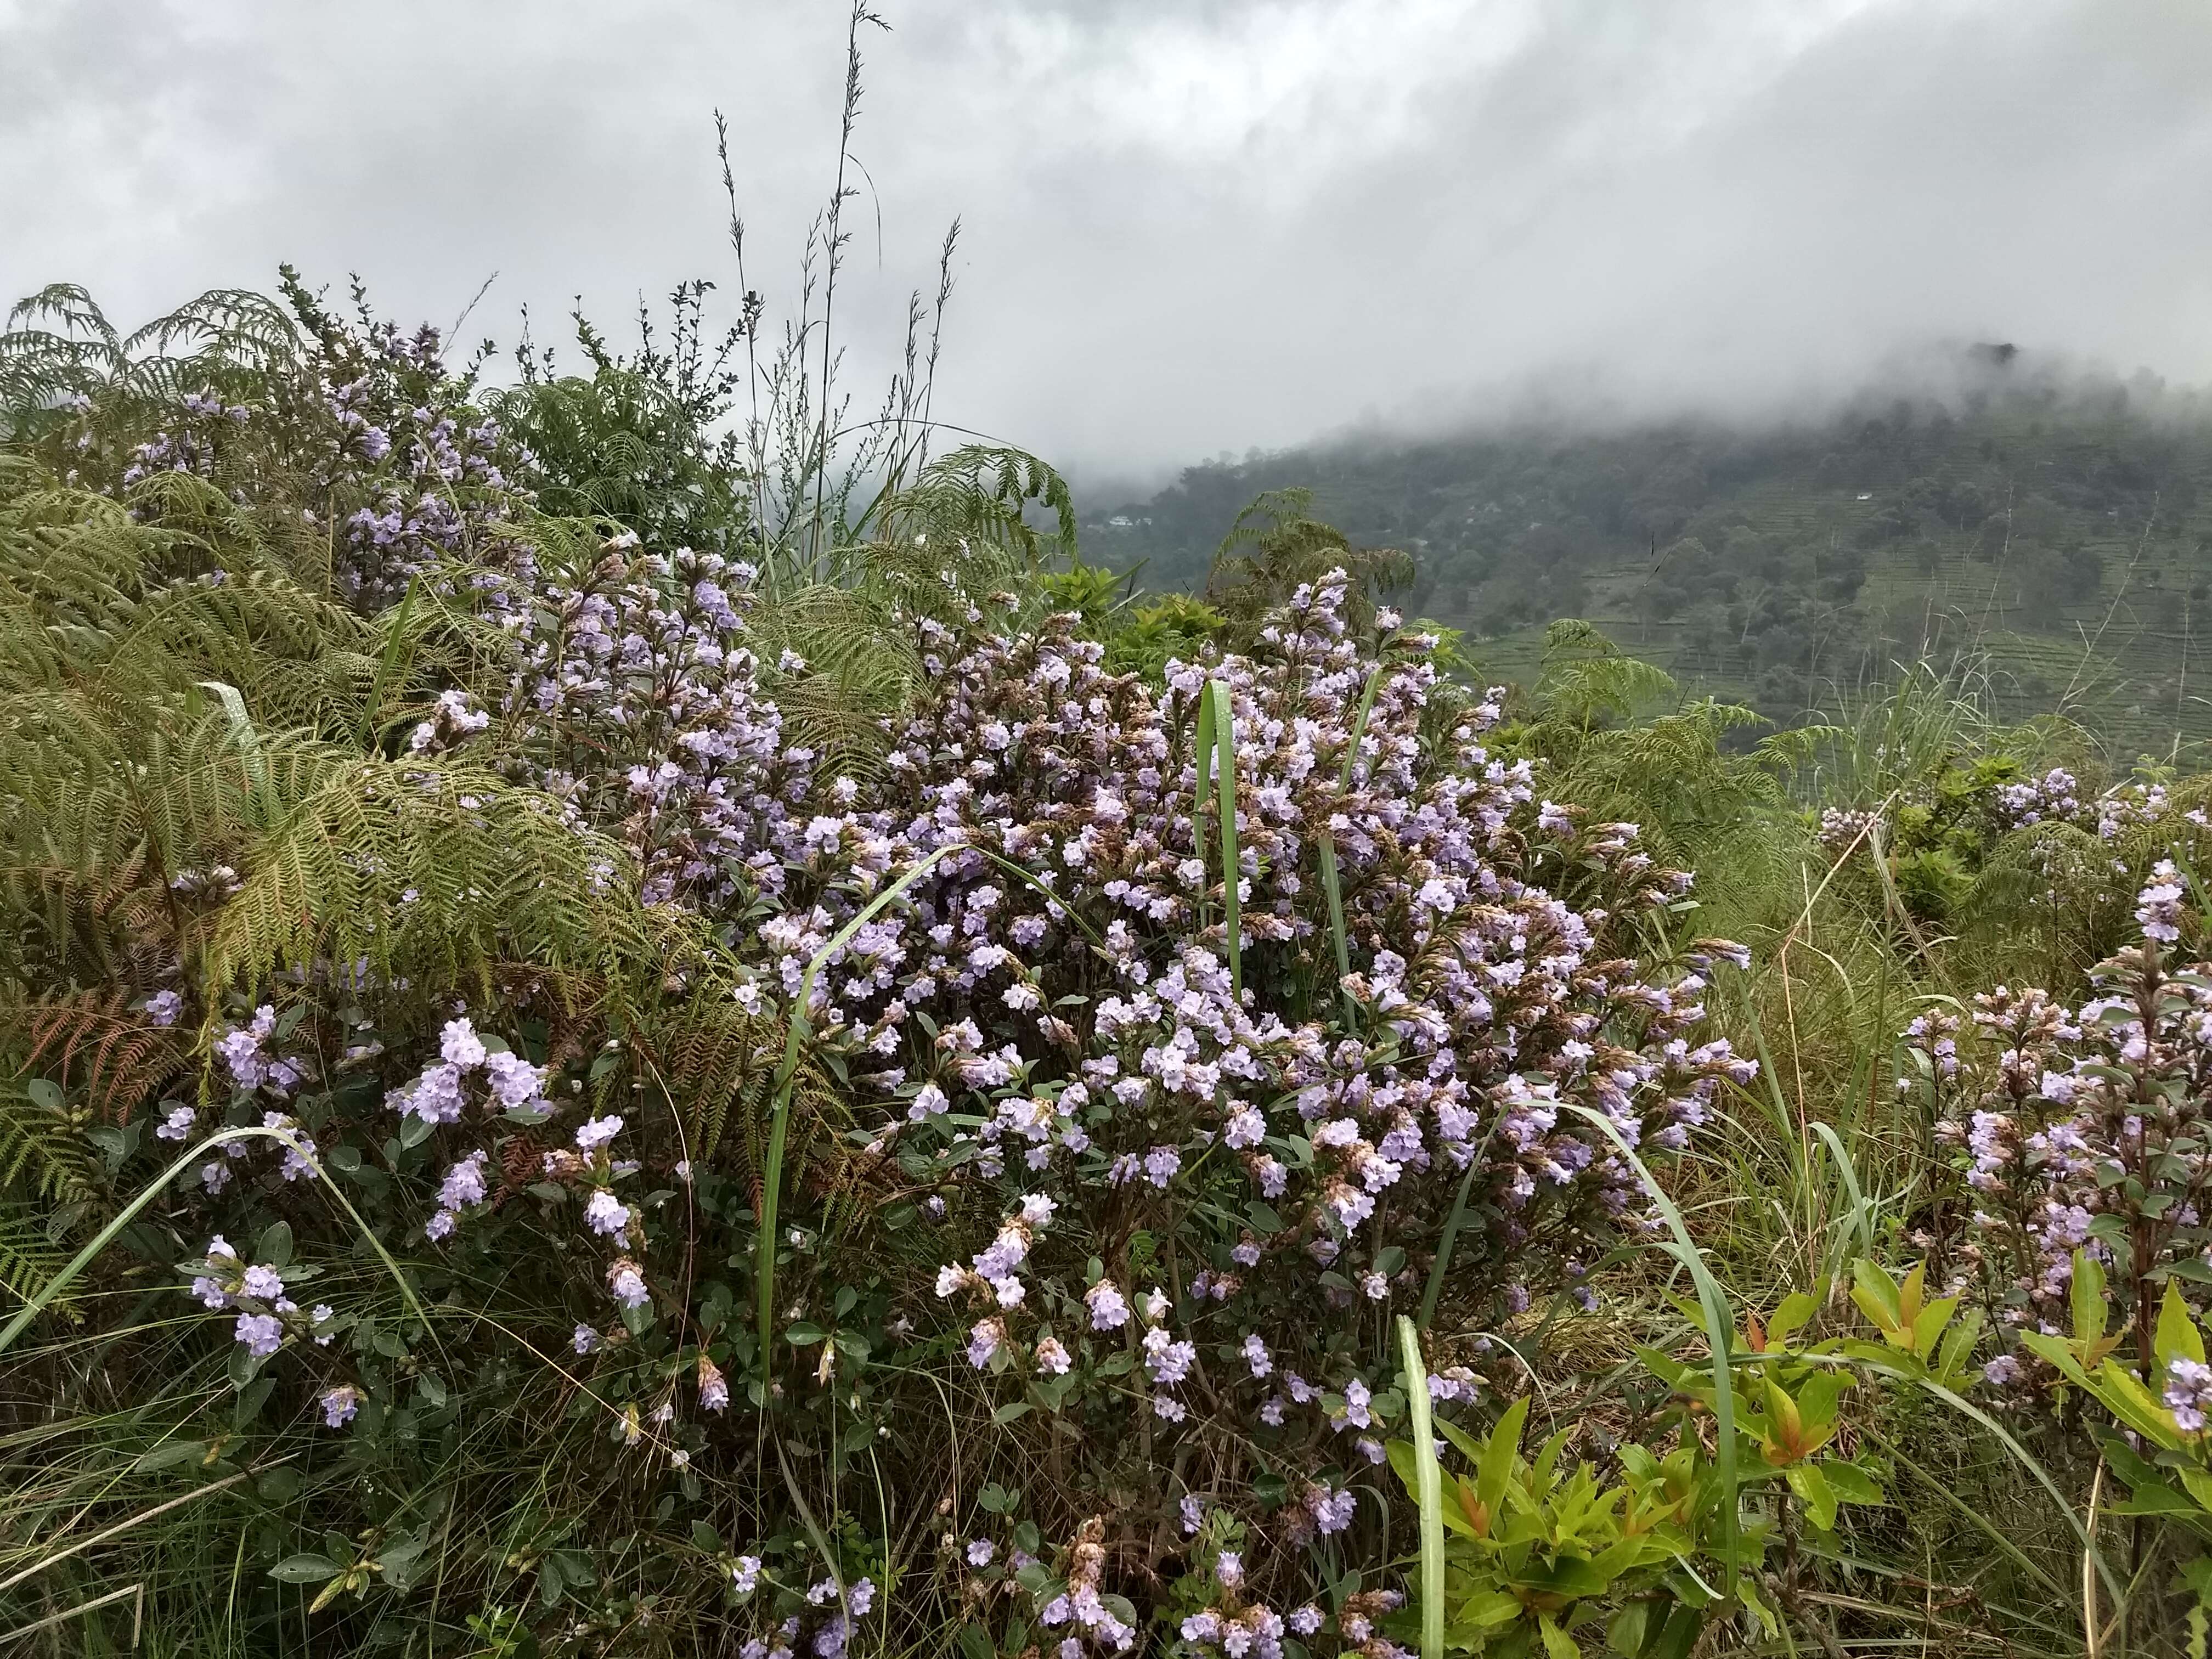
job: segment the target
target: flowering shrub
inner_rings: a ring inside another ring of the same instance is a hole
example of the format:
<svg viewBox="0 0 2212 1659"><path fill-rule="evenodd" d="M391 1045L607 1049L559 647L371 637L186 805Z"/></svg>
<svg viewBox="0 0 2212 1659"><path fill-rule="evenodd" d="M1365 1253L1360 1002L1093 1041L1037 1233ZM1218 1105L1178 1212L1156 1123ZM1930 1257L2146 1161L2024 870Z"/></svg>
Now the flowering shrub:
<svg viewBox="0 0 2212 1659"><path fill-rule="evenodd" d="M2102 964L2093 975L2096 996L2074 1008L2039 989L1998 988L1972 1000L1973 1039L1962 1055L1959 1021L1942 1012L1921 1017L1907 1034L1908 1071L1899 1088L1925 1087L1936 1106L1938 1141L1959 1150L1962 1191L1943 1212L1947 1255L1956 1283L1978 1285L2001 1329L2051 1338L2065 1329L2080 1261L2098 1263L2100 1302L2107 1273L2137 1330L2150 1331L2162 1285L2187 1286L2200 1304L2212 1278L2212 1162L2205 1139L2212 1120L2212 984L2200 970L2184 878L2171 860L2157 865L2135 906L2141 941ZM1988 1364L1987 1378L2000 1388L2033 1390L2057 1379L2034 1349L2011 1341Z"/></svg>
<svg viewBox="0 0 2212 1659"><path fill-rule="evenodd" d="M553 1410L579 1462L658 1493L651 1512L693 1541L655 1566L653 1595L719 1610L757 1651L837 1655L897 1575L836 1504L836 1536L793 1535L794 1509L736 1484L761 1425L834 1470L890 1435L915 1436L949 1388L1054 1478L1011 1506L1012 1534L963 1546L951 1581L1069 1652L1125 1650L1170 1606L1182 1644L1237 1656L1314 1640L1380 1656L1383 1591L1319 1607L1331 1559L1384 1559L1383 1441L1407 1415L1384 1335L1390 1316L1418 1308L1439 1332L1491 1327L1556 1295L1589 1303L1589 1266L1652 1227L1649 1194L1613 1137L1655 1158L1686 1146L1746 1063L1696 1033L1720 945L1700 945L1653 976L1688 884L1638 852L1634 825L1584 822L1483 746L1498 708L1449 684L1386 612L1376 656L1347 634L1342 575L1301 587L1246 654L1167 664L1163 684L1110 672L1072 615L1019 625L1009 595L976 595L903 619L935 690L888 730L874 764L832 776L786 734L768 678L804 676L800 660L758 661L747 623L753 572L716 554L651 554L618 535L580 568L501 550L505 508L471 520L467 485L498 491L497 434L400 408L435 343L384 333L360 376L331 390L342 460L374 498L343 520L360 604L389 599L404 578L483 621L483 671L426 699L395 731L395 780L471 823L501 775L587 860L588 881L672 941L647 980L495 954L473 977L440 977L417 913L469 896L400 886L367 845L346 854L384 910L348 923L375 949L354 967L318 958L240 987L197 941L270 890L252 836L176 888L208 921L174 934L182 959L138 1005L149 1029L200 1032L202 1079L125 1114L118 1163L181 1148L179 1209L121 1248L168 1261L221 1329L241 1402L294 1401L388 1492L439 1481L429 1444L489 1410L515 1427ZM407 1581L428 1515L337 1484L313 1500L326 1524L368 1540L285 1561L328 1602ZM574 1515L527 1552L546 1608L597 1583L612 1533ZM1202 841L1198 709L1219 708L1225 834ZM1477 1399L1486 1346L1443 1347L1428 1390L1443 1408ZM1158 1569L1195 1534L1211 1540L1206 1588L1164 1594ZM571 1635L623 1612L603 1597L565 1614Z"/></svg>
<svg viewBox="0 0 2212 1659"><path fill-rule="evenodd" d="M1922 1561L1920 1411L1956 1408L1982 1363L2021 1439L2089 1501L2087 1425L2132 1503L2200 1510L2212 1381L2190 1312L2204 1302L2207 994L2193 885L2202 786L2148 780L2107 791L1990 756L1820 822L1838 870L1796 864L1807 825L1711 703L1638 724L1636 664L1553 683L1517 731L1313 543L1249 559L1233 592L1121 611L1105 573L1027 569L1073 507L1049 471L1008 452L956 451L866 511L776 519L700 424L728 386L653 357L482 397L430 334L331 319L299 291L290 310L204 303L205 351L82 376L71 346L0 458L0 1279L33 1304L0 1338L19 1524L0 1544L7 1626L118 1607L116 1584L194 1610L227 1573L226 1635L253 1650L437 1650L832 1659L859 1651L1401 1659L1436 1607L1410 1564L1435 1519L1445 1646L1508 1655L1607 1642L1635 1659L1807 1632L1857 1644L1994 1607L1956 1590L1869 1610L1857 1560ZM1758 902L1772 864L1803 948L1860 984L1939 980L1975 926L2062 934L2068 975L2130 932L2089 995L1996 989L1956 1024L1935 1003L1905 1045L1954 1181L1864 1166L1863 1073L1826 1066L1784 946L1777 1024L1721 976L1745 951L1691 936L1689 883L1653 849L1687 847ZM1709 1031L1719 1013L1790 1049L1759 1114L1720 1120L1753 1068ZM1928 1265L1899 1276L1858 1261L1847 1300L1818 1282L1881 1235L1887 1188ZM1771 1311L1718 1337L1727 1296L1660 1302L1678 1267ZM604 432L674 447L632 473ZM1747 1168L1795 1184L1744 1203Z"/></svg>

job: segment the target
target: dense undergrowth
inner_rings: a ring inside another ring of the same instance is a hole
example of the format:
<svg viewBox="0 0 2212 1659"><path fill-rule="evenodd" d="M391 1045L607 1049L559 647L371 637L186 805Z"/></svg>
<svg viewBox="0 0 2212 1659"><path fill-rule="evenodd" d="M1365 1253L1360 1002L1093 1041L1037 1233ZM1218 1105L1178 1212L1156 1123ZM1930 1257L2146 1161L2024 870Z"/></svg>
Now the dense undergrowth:
<svg viewBox="0 0 2212 1659"><path fill-rule="evenodd" d="M854 454L798 326L763 362L757 314L717 352L684 289L669 343L621 356L580 324L585 374L534 353L509 386L288 278L280 298L213 295L125 339L74 289L27 301L0 344L0 1629L27 1652L501 1654L1334 1654L2202 1651L2212 1504L2203 1350L2212 983L2200 968L2203 781L2113 769L2090 732L2002 726L1961 686L1917 672L1823 723L1765 733L1572 623L1555 627L1541 677L1504 690L1389 604L1399 572L1276 495L1237 523L1204 595L1147 600L1079 558L1065 486L1017 451L927 448L926 345Z"/></svg>

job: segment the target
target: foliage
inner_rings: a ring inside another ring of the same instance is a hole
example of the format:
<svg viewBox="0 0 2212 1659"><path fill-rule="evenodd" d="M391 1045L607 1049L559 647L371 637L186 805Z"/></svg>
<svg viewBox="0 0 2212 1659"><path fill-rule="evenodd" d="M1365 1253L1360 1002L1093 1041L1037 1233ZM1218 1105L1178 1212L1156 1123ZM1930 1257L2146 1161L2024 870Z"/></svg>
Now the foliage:
<svg viewBox="0 0 2212 1659"><path fill-rule="evenodd" d="M922 344L870 436L842 449L824 294L763 363L758 310L709 350L698 284L678 290L671 342L620 356L579 319L586 374L535 353L512 388L355 305L343 319L288 273L280 300L213 295L130 337L69 289L28 302L0 362L0 1276L16 1302L0 1329L0 1623L59 1652L123 1647L131 1615L152 1651L838 1655L877 1650L1390 1659L1413 1648L1661 1658L1795 1644L2062 1653L2081 1638L2051 1608L2080 1591L2100 1652L2180 1653L2204 1618L2205 976L2199 781L2110 766L2076 727L2003 725L1975 689L1928 673L1789 730L1683 687L1586 623L1558 623L1525 685L1478 688L1449 635L1382 603L1404 572L1277 494L1241 520L1199 599L1082 559L1065 481L1018 450L929 447Z"/></svg>
<svg viewBox="0 0 2212 1659"><path fill-rule="evenodd" d="M1201 586L1224 527L1254 496L1296 486L1354 543L1406 549L1415 568L1405 608L1465 631L1498 678L1533 680L1551 620L1582 617L1704 696L1747 706L1784 725L1855 689L1886 690L1905 665L1972 659L2009 719L2063 712L2126 749L2166 753L2179 733L2197 744L2212 733L2198 700L2196 625L2212 592L2206 556L2212 432L2200 400L2114 381L2075 380L2025 353L1944 365L1950 397L1868 394L1826 414L1785 422L1538 416L1429 435L1372 436L1199 464L1144 502L1086 503L1084 523L1096 554L1164 589Z"/></svg>

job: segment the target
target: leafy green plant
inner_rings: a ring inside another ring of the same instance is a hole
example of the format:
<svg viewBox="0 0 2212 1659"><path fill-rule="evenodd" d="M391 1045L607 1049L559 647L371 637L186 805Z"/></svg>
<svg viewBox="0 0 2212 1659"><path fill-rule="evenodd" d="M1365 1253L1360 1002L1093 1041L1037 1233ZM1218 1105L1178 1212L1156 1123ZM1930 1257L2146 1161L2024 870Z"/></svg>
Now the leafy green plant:
<svg viewBox="0 0 2212 1659"><path fill-rule="evenodd" d="M1565 1455L1575 1429L1560 1429L1529 1457L1522 1451L1530 1401L1525 1397L1512 1403L1488 1434L1476 1437L1447 1423L1438 1426L1465 1463L1444 1480L1439 1513L1445 1528L1443 1643L1451 1651L1518 1656L1540 1650L1560 1659L1579 1651L1573 1632L1610 1618L1615 1650L1632 1656L1685 1655L1721 1600L1696 1570L1711 1567L1717 1483L1694 1441L1660 1457L1633 1443L1619 1449L1611 1476L1589 1462ZM1409 1493L1419 1500L1420 1461L1413 1444L1399 1440L1389 1447L1391 1462ZM1756 1535L1747 1534L1741 1548L1757 1549Z"/></svg>
<svg viewBox="0 0 2212 1659"><path fill-rule="evenodd" d="M2105 1407L2113 1422L2096 1425L2100 1454L2126 1488L2126 1498L2108 1506L2112 1513L2141 1516L2172 1528L2194 1549L2177 1564L2174 1588L2189 1595L2191 1652L2203 1653L2212 1623L2212 1434L2208 1433L2207 1407L2212 1407L2212 1366L2207 1365L2205 1334L2173 1279L2167 1279L2153 1331L2136 1331L2137 1353L2122 1353L2128 1325L2112 1330L2101 1263L2084 1250L2075 1255L2071 1334L2023 1333L2021 1340L2069 1383Z"/></svg>

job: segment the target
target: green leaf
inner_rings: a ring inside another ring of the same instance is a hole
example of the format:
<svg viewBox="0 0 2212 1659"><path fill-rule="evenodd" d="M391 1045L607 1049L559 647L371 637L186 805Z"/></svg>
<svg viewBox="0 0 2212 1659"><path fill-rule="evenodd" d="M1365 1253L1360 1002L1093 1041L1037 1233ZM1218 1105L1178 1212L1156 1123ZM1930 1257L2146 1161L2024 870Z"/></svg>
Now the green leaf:
<svg viewBox="0 0 2212 1659"><path fill-rule="evenodd" d="M1871 1322L1887 1336L1902 1330L1899 1287L1893 1278L1878 1263L1861 1257L1852 1263L1854 1283L1850 1294L1853 1301Z"/></svg>
<svg viewBox="0 0 2212 1659"><path fill-rule="evenodd" d="M2020 1339L2023 1346L2058 1369L2075 1384L2087 1390L2093 1389L2089 1378L2075 1358L2071 1344L2063 1339L2039 1332L2021 1332Z"/></svg>
<svg viewBox="0 0 2212 1659"><path fill-rule="evenodd" d="M1441 1434L1466 1457L1471 1466L1479 1467L1483 1455L1483 1445L1457 1425L1439 1419L1435 1424L1436 1430Z"/></svg>
<svg viewBox="0 0 2212 1659"><path fill-rule="evenodd" d="M207 1455L207 1443L203 1440L168 1441L155 1447L141 1455L132 1465L133 1473L149 1473L189 1462L198 1462Z"/></svg>
<svg viewBox="0 0 2212 1659"><path fill-rule="evenodd" d="M1979 1310L1970 1310L1965 1318L1954 1323L1943 1340L1932 1368L1937 1376L1948 1382L1960 1376L1965 1370L1983 1328L1983 1316Z"/></svg>
<svg viewBox="0 0 2212 1659"><path fill-rule="evenodd" d="M1650 1601L1639 1600L1630 1602L1616 1612L1607 1628L1607 1646L1608 1650L1624 1659L1635 1659L1644 1650L1655 1607Z"/></svg>
<svg viewBox="0 0 2212 1659"><path fill-rule="evenodd" d="M993 1413L994 1424L1003 1425L1012 1422L1030 1413L1034 1407L1028 1401L1019 1401L1008 1403L999 1407Z"/></svg>
<svg viewBox="0 0 2212 1659"><path fill-rule="evenodd" d="M288 1222L279 1220L263 1231L257 1240L253 1250L255 1260L281 1269L290 1266L295 1247L293 1232Z"/></svg>
<svg viewBox="0 0 2212 1659"><path fill-rule="evenodd" d="M386 1547L376 1557L386 1580L394 1589L405 1590L410 1587L428 1540L427 1535L403 1538Z"/></svg>
<svg viewBox="0 0 2212 1659"><path fill-rule="evenodd" d="M290 1584L319 1583L335 1577L343 1570L338 1565L322 1554L303 1553L287 1558L270 1569L270 1577Z"/></svg>
<svg viewBox="0 0 2212 1659"><path fill-rule="evenodd" d="M2204 1361L2204 1347L2202 1335L2193 1321L2178 1285L2169 1279L2163 1296L2156 1330L2154 1351L2161 1376L2178 1356L2202 1364Z"/></svg>
<svg viewBox="0 0 2212 1659"><path fill-rule="evenodd" d="M822 1327L811 1322L800 1321L793 1323L786 1329L786 1340L794 1346L809 1346L823 1341L828 1334Z"/></svg>
<svg viewBox="0 0 2212 1659"><path fill-rule="evenodd" d="M1915 1320L1911 1333L1911 1352L1924 1358L1931 1352L1944 1328L1948 1325L1957 1308L1959 1299L1953 1297L1938 1300L1927 1305Z"/></svg>
<svg viewBox="0 0 2212 1659"><path fill-rule="evenodd" d="M1478 1468L1477 1498L1493 1518L1498 1515L1517 1455L1519 1443L1530 1406L1530 1398L1525 1395L1511 1403L1493 1429Z"/></svg>
<svg viewBox="0 0 2212 1659"><path fill-rule="evenodd" d="M1817 1310L1818 1304L1813 1297L1803 1292L1796 1292L1785 1297L1774 1311L1768 1322L1767 1334L1770 1348L1785 1347L1790 1336L1805 1326Z"/></svg>
<svg viewBox="0 0 2212 1659"><path fill-rule="evenodd" d="M1820 1464L1819 1470L1838 1502L1879 1506L1887 1501L1881 1486L1858 1465L1842 1460L1836 1460Z"/></svg>

